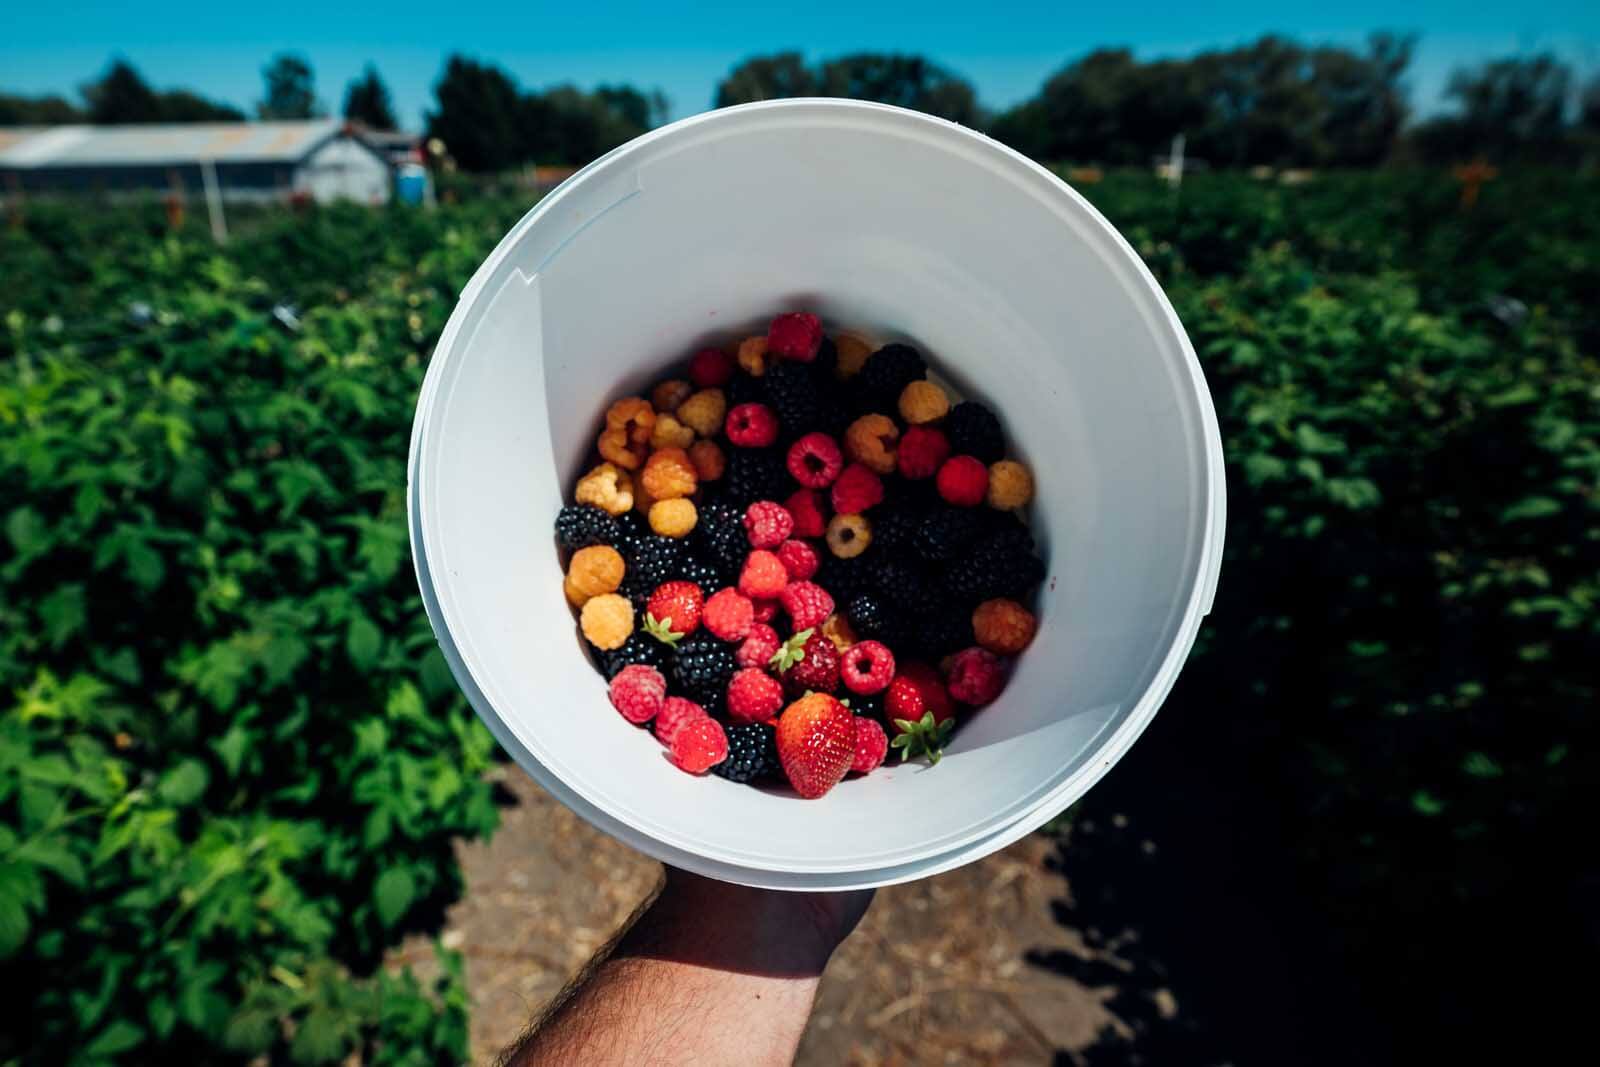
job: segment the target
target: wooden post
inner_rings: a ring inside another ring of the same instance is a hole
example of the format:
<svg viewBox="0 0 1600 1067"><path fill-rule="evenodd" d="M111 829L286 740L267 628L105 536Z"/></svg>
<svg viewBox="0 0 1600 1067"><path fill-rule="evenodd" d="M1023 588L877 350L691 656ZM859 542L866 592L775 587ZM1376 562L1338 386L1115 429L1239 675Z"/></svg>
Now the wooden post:
<svg viewBox="0 0 1600 1067"><path fill-rule="evenodd" d="M220 244L226 242L228 235L218 179L213 159L208 158L201 161L200 165L207 203L212 233L215 241Z"/></svg>

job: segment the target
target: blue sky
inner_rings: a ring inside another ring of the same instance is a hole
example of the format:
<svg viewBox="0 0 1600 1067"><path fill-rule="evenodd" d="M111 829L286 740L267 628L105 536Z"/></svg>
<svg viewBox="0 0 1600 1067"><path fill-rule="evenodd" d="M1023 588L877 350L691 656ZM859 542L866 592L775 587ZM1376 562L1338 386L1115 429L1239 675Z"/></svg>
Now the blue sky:
<svg viewBox="0 0 1600 1067"><path fill-rule="evenodd" d="M346 83L371 59L389 84L403 123L418 125L445 55L456 50L500 64L527 87L624 81L666 92L675 118L708 108L717 80L748 55L797 47L812 60L858 50L920 52L973 81L985 106L1000 109L1032 94L1047 75L1097 45L1129 45L1141 56L1184 55L1209 47L1234 45L1275 30L1309 42L1358 43L1375 27L1419 32L1422 39L1410 78L1414 102L1424 113L1437 108L1443 84L1454 66L1512 52L1552 49L1587 75L1600 71L1600 3L1532 0L1488 6L1421 0L1406 5L1353 0L1338 4L1294 5L1262 2L1188 3L1174 5L1027 3L988 6L923 0L869 5L818 0L785 11L756 3L679 5L652 3L478 3L455 10L447 4L395 0L358 11L291 0L272 4L15 3L0 20L0 92L67 92L103 68L111 54L127 55L159 88L186 86L247 109L261 94L260 68L274 52L291 48L311 59L324 105L337 109Z"/></svg>

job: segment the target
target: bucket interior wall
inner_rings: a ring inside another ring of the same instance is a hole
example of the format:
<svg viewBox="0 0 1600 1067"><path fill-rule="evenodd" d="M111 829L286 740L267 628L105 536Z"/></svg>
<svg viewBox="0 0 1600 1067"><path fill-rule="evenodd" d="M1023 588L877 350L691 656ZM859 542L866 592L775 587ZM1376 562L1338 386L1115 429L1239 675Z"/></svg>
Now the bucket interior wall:
<svg viewBox="0 0 1600 1067"><path fill-rule="evenodd" d="M1126 724L1188 641L1180 632L1199 595L1211 485L1202 404L1175 319L1113 233L1045 176L965 133L883 112L793 106L730 121L692 124L593 166L515 230L468 290L421 417L427 420L417 486L425 548L444 619L483 699L542 766L586 800L659 842L729 864L800 872L872 869L947 853L1045 805L1062 806L1098 775L1107 737ZM722 343L759 328L775 312L799 308L818 312L826 323L916 345L961 393L990 403L1037 480L1031 520L1050 569L1037 601L1041 629L997 704L974 713L939 766L888 766L814 801L678 772L653 740L612 712L565 605L550 523L590 458L603 407L704 343Z"/></svg>

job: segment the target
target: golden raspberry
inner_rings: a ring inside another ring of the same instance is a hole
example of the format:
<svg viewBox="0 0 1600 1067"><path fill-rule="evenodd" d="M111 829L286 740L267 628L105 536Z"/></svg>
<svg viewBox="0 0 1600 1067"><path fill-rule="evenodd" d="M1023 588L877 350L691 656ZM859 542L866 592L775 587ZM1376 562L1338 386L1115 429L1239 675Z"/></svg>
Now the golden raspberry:
<svg viewBox="0 0 1600 1067"><path fill-rule="evenodd" d="M599 650L613 650L624 644L634 629L634 608L628 599L615 593L608 593L591 598L583 605L580 616L580 625L585 638Z"/></svg>
<svg viewBox="0 0 1600 1067"><path fill-rule="evenodd" d="M835 338L837 357L835 373L840 379L847 380L857 374L874 350L870 343L858 335L851 333L839 333Z"/></svg>
<svg viewBox="0 0 1600 1067"><path fill-rule="evenodd" d="M843 652L858 641L857 637L850 624L847 617L841 613L835 613L827 618L823 623L821 628L822 632L835 646L839 652Z"/></svg>
<svg viewBox="0 0 1600 1067"><path fill-rule="evenodd" d="M1031 500L1034 492L1033 480L1030 472L1022 463L1012 460L1001 460L990 466L987 492L987 501L991 507L1004 510L1021 508Z"/></svg>
<svg viewBox="0 0 1600 1067"><path fill-rule="evenodd" d="M845 452L852 461L860 463L879 474L888 474L894 472L896 465L896 447L900 431L892 419L882 414L868 414L858 418L847 428L844 445Z"/></svg>
<svg viewBox="0 0 1600 1067"><path fill-rule="evenodd" d="M930 423L941 419L948 413L950 406L948 396L941 387L931 381L917 380L909 383L902 392L898 401L899 412L908 423L915 425Z"/></svg>
<svg viewBox="0 0 1600 1067"><path fill-rule="evenodd" d="M613 515L620 515L631 509L634 503L634 486L630 476L610 462L603 462L579 479L575 493L575 502L583 504L593 504Z"/></svg>
<svg viewBox="0 0 1600 1067"><path fill-rule="evenodd" d="M699 436L707 438L713 437L721 430L727 407L725 395L721 389L712 388L696 392L683 402L676 413L678 421L690 427Z"/></svg>
<svg viewBox="0 0 1600 1067"><path fill-rule="evenodd" d="M651 439L651 446L655 449L674 448L688 448L695 439L694 429L684 425L672 414L661 414L657 416Z"/></svg>
<svg viewBox="0 0 1600 1067"><path fill-rule="evenodd" d="M575 608L581 609L590 597L574 587L570 577L563 577L563 591L569 603Z"/></svg>
<svg viewBox="0 0 1600 1067"><path fill-rule="evenodd" d="M603 458L627 470L637 470L647 454L655 420L655 414L648 401L638 397L628 397L617 401L606 411L605 426L597 442L598 449Z"/></svg>
<svg viewBox="0 0 1600 1067"><path fill-rule="evenodd" d="M838 558L847 559L860 555L870 545L872 536L870 523L865 516L858 514L838 514L828 521L825 538L830 551Z"/></svg>
<svg viewBox="0 0 1600 1067"><path fill-rule="evenodd" d="M583 548L574 553L569 564L567 579L575 590L586 598L616 591L621 584L625 569L624 559L615 549L604 545L596 545Z"/></svg>
<svg viewBox="0 0 1600 1067"><path fill-rule="evenodd" d="M695 527L697 520L697 511L693 502L686 498L676 498L654 502L648 512L649 523L654 532L667 537L680 538L685 536Z"/></svg>
<svg viewBox="0 0 1600 1067"><path fill-rule="evenodd" d="M688 448L688 455L695 468L699 482L708 482L717 480L723 475L726 463L723 451L713 440L699 440Z"/></svg>
<svg viewBox="0 0 1600 1067"><path fill-rule="evenodd" d="M665 448L652 453L644 468L640 481L643 491L651 498L652 502L688 496L695 492L697 485L697 473L685 450L681 448Z"/></svg>
<svg viewBox="0 0 1600 1067"><path fill-rule="evenodd" d="M685 379L672 379L661 382L651 392L651 403L658 414L675 412L680 405L693 391L693 385Z"/></svg>
<svg viewBox="0 0 1600 1067"><path fill-rule="evenodd" d="M753 377L762 377L766 372L768 362L767 353L768 340L766 334L747 338L739 344L736 358L740 367Z"/></svg>
<svg viewBox="0 0 1600 1067"><path fill-rule="evenodd" d="M1026 648L1036 633L1037 623L1034 615L1016 601L1003 598L984 601L973 611L972 624L975 637L979 645L998 655L1016 655Z"/></svg>

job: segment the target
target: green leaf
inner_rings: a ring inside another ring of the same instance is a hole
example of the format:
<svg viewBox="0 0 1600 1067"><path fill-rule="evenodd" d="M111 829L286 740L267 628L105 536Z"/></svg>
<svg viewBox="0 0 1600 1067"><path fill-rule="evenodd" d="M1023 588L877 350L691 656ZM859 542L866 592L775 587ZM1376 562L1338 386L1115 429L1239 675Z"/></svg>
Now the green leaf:
<svg viewBox="0 0 1600 1067"><path fill-rule="evenodd" d="M82 889L86 882L86 873L80 860L68 847L65 840L60 837L47 837L39 836L32 839L14 852L13 857L18 860L30 863L50 871L75 888Z"/></svg>
<svg viewBox="0 0 1600 1067"><path fill-rule="evenodd" d="M301 637L288 633L275 633L268 639L261 653L261 663L265 682L271 688L285 683L308 657L310 650L309 646Z"/></svg>
<svg viewBox="0 0 1600 1067"><path fill-rule="evenodd" d="M235 722L222 737L213 742L211 747L221 761L230 778L238 775L244 757L250 746L250 733L241 725Z"/></svg>
<svg viewBox="0 0 1600 1067"><path fill-rule="evenodd" d="M1296 426L1295 433L1296 442L1303 451L1314 454L1324 455L1341 454L1347 451L1347 446L1341 439L1324 433L1309 423L1302 423Z"/></svg>
<svg viewBox="0 0 1600 1067"><path fill-rule="evenodd" d="M1560 502L1545 496L1529 496L1503 510L1500 516L1501 522L1510 522L1547 517L1559 513L1562 509Z"/></svg>
<svg viewBox="0 0 1600 1067"><path fill-rule="evenodd" d="M144 1040L144 1030L123 1018L112 1022L93 1039L84 1049L85 1056L89 1058L110 1058L135 1047Z"/></svg>
<svg viewBox="0 0 1600 1067"><path fill-rule="evenodd" d="M392 867L385 870L378 878L374 888L374 899L380 921L385 927L392 927L407 911L413 902L415 893L415 882L410 870L404 867Z"/></svg>
<svg viewBox="0 0 1600 1067"><path fill-rule="evenodd" d="M18 555L30 555L44 549L47 544L47 528L42 518L31 507L23 506L12 511L6 520L6 533Z"/></svg>
<svg viewBox="0 0 1600 1067"><path fill-rule="evenodd" d="M164 995L156 994L148 1001L147 1016L150 1022L152 1031L157 1038L165 1038L172 1032L177 1020L176 1010L171 1000Z"/></svg>
<svg viewBox="0 0 1600 1067"><path fill-rule="evenodd" d="M1479 752L1471 752L1463 759L1462 768L1463 772L1471 777L1482 779L1498 778L1503 776L1504 772L1500 765L1485 753Z"/></svg>
<svg viewBox="0 0 1600 1067"><path fill-rule="evenodd" d="M298 1026L290 1048L290 1056L295 1062L303 1064L327 1064L342 1060L346 1051L346 1027L341 1024L340 1017L330 1009L319 1007L311 1010Z"/></svg>
<svg viewBox="0 0 1600 1067"><path fill-rule="evenodd" d="M346 649L354 665L361 670L369 670L375 666L382 646L382 636L377 627L364 615L356 614L350 621L346 636Z"/></svg>
<svg viewBox="0 0 1600 1067"><path fill-rule="evenodd" d="M271 1012L257 1008L251 1007L238 1010L223 1028L222 1041L225 1048L244 1054L254 1054L264 1052L269 1048L276 1035L276 1020Z"/></svg>
<svg viewBox="0 0 1600 1067"><path fill-rule="evenodd" d="M0 959L12 955L26 940L30 927L30 923L25 903L25 887L17 865L8 863L0 877Z"/></svg>
<svg viewBox="0 0 1600 1067"><path fill-rule="evenodd" d="M157 794L165 801L175 806L185 806L199 799L209 783L209 773L202 763L194 759L185 759L162 776L157 787Z"/></svg>
<svg viewBox="0 0 1600 1067"><path fill-rule="evenodd" d="M165 565L160 555L145 541L130 537L125 544L123 555L127 574L132 582L148 592L160 585L165 573Z"/></svg>
<svg viewBox="0 0 1600 1067"><path fill-rule="evenodd" d="M1411 803L1413 809L1424 816L1437 816L1445 810L1445 803L1426 790L1417 790L1412 794Z"/></svg>
<svg viewBox="0 0 1600 1067"><path fill-rule="evenodd" d="M51 593L41 598L38 604L38 612L43 625L43 633L53 649L58 649L69 639L82 629L87 619L87 608L84 585L74 583L61 586Z"/></svg>

